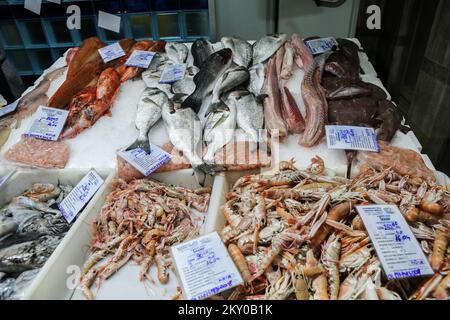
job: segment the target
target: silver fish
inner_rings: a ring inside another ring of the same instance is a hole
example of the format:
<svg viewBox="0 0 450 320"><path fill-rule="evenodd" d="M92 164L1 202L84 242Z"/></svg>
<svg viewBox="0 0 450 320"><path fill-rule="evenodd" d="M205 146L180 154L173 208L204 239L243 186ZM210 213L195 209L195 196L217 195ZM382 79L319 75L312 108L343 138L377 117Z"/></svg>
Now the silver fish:
<svg viewBox="0 0 450 320"><path fill-rule="evenodd" d="M50 214L39 214L37 215L33 215L22 221L19 225L17 231L18 234L27 234L32 233L42 235L58 235L67 232L69 229L69 225L65 219L62 215L57 216Z"/></svg>
<svg viewBox="0 0 450 320"><path fill-rule="evenodd" d="M174 147L183 153L184 156L188 159L191 164L197 179L200 185L203 185L206 177L205 173L202 170L204 163L200 155L200 149L202 142L202 127L200 119L194 111L190 108L183 108L175 109L173 104L170 103L162 106L162 117L170 140Z"/></svg>
<svg viewBox="0 0 450 320"><path fill-rule="evenodd" d="M236 66L238 67L231 68L225 72L217 83L213 91L213 95L211 103L207 110L206 114L208 114L214 110L221 102L221 97L226 93L236 88L240 85L248 81L250 76L247 68L240 66Z"/></svg>
<svg viewBox="0 0 450 320"><path fill-rule="evenodd" d="M0 250L0 272L13 273L20 273L27 270L42 267L61 241L62 236L44 236L36 240L22 243L11 246Z"/></svg>
<svg viewBox="0 0 450 320"><path fill-rule="evenodd" d="M207 144L207 150L203 159L205 163L210 165L215 163L215 153L229 143L233 139L236 125L236 109L234 105L227 106L227 105L223 103L209 114L206 120L204 130L204 140Z"/></svg>
<svg viewBox="0 0 450 320"><path fill-rule="evenodd" d="M165 48L168 58L177 64L185 64L188 57L189 51L188 47L184 44L182 43L172 42L168 42L165 47Z"/></svg>
<svg viewBox="0 0 450 320"><path fill-rule="evenodd" d="M141 148L148 154L151 152L148 134L149 130L158 122L161 117L162 111L162 104L168 102L168 98L165 93L156 88L146 88L142 94L138 103L135 125L139 132L139 135L137 139L127 150L131 150Z"/></svg>
<svg viewBox="0 0 450 320"><path fill-rule="evenodd" d="M166 93L169 98L173 97L171 90L171 84L159 83L162 73L166 65L170 62L168 57L166 53L156 53L148 69L142 73L142 78L148 88L157 88Z"/></svg>
<svg viewBox="0 0 450 320"><path fill-rule="evenodd" d="M208 40L202 39L198 39L192 44L191 51L194 61L194 65L199 68L201 68L203 64L208 58L208 57L214 53L214 50L212 45Z"/></svg>
<svg viewBox="0 0 450 320"><path fill-rule="evenodd" d="M239 66L242 66L248 68L253 58L253 48L251 44L244 40L239 38L223 37L221 40L222 45L226 48L232 49L233 55L233 62Z"/></svg>
<svg viewBox="0 0 450 320"><path fill-rule="evenodd" d="M47 204L37 201L34 200L30 198L22 196L20 196L12 199L11 203L14 204L22 206L26 208L33 209L47 213L58 215L60 215L60 211L59 210L50 208Z"/></svg>
<svg viewBox="0 0 450 320"><path fill-rule="evenodd" d="M21 223L30 217L35 216L40 216L40 211L35 210L19 205L11 203L0 211L0 238L15 233L19 227Z"/></svg>
<svg viewBox="0 0 450 320"><path fill-rule="evenodd" d="M261 95L265 80L265 68L264 64L260 63L260 64L253 65L249 70L250 78L248 89L251 93L252 93L257 97Z"/></svg>
<svg viewBox="0 0 450 320"><path fill-rule="evenodd" d="M193 79L194 79L195 74L200 70L194 66L190 66L192 67L187 68L185 77L183 79L173 83L172 87L172 91L175 95L179 95L184 96L184 100L186 98L194 92L196 88L196 86Z"/></svg>
<svg viewBox="0 0 450 320"><path fill-rule="evenodd" d="M253 46L253 65L266 62L270 58L274 55L287 40L287 34L281 34L279 35L271 36L267 36L262 38L256 42Z"/></svg>
<svg viewBox="0 0 450 320"><path fill-rule="evenodd" d="M39 268L23 272L16 278L9 278L4 281L0 283L0 300L19 300L23 298L26 290L41 270Z"/></svg>
<svg viewBox="0 0 450 320"><path fill-rule="evenodd" d="M197 114L199 111L203 101L214 89L216 84L232 63L232 51L229 49L223 49L208 57L208 59L203 63L200 71L195 75L194 80L196 87L195 91L183 102L182 107L185 108L192 108Z"/></svg>
<svg viewBox="0 0 450 320"><path fill-rule="evenodd" d="M259 135L259 130L263 129L264 123L264 111L262 105L258 104L254 95L247 91L235 91L230 93L225 101L228 106L234 106L236 110L237 117L237 125L247 133L252 141L256 143L262 142Z"/></svg>

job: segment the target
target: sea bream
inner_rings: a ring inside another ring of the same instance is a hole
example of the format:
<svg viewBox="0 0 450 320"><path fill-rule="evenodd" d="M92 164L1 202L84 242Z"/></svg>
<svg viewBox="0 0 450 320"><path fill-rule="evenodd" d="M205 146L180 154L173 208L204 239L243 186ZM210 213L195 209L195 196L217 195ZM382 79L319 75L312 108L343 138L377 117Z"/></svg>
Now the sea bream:
<svg viewBox="0 0 450 320"><path fill-rule="evenodd" d="M195 91L183 102L182 107L185 108L192 108L197 114L199 111L203 101L214 89L217 83L230 66L232 62L232 51L229 49L222 49L208 57L206 61L203 64L199 72L195 75L194 80L196 87Z"/></svg>
<svg viewBox="0 0 450 320"><path fill-rule="evenodd" d="M233 62L239 66L242 66L248 68L253 58L253 48L251 44L244 40L239 38L224 37L220 40L224 48L228 48L232 50L233 54Z"/></svg>
<svg viewBox="0 0 450 320"><path fill-rule="evenodd" d="M206 114L208 114L214 110L218 106L221 104L221 98L223 95L236 88L240 85L248 81L250 76L248 71L246 67L240 66L236 66L238 67L231 68L225 72L217 83L213 91L212 96L212 100Z"/></svg>
<svg viewBox="0 0 450 320"><path fill-rule="evenodd" d="M269 59L284 45L287 40L287 35L283 34L272 36L267 36L262 38L256 42L253 46L253 65L266 62Z"/></svg>
<svg viewBox="0 0 450 320"><path fill-rule="evenodd" d="M168 42L165 47L166 53L167 55L170 60L177 64L185 64L188 57L189 50L187 46L186 45L182 43L172 42Z"/></svg>
<svg viewBox="0 0 450 320"><path fill-rule="evenodd" d="M207 151L203 159L207 165L212 165L215 163L215 153L229 143L233 139L236 125L236 108L233 104L229 106L222 102L216 109L207 116L204 129L204 140L207 145Z"/></svg>
<svg viewBox="0 0 450 320"><path fill-rule="evenodd" d="M192 44L191 51L194 61L194 65L199 68L201 68L203 64L208 58L208 57L214 53L214 49L212 45L208 40L202 39L198 39Z"/></svg>
<svg viewBox="0 0 450 320"><path fill-rule="evenodd" d="M142 78L148 88L157 88L164 92L170 98L174 97L171 91L172 84L160 83L160 79L163 71L165 67L170 61L166 53L156 53L148 69L142 73Z"/></svg>
<svg viewBox="0 0 450 320"><path fill-rule="evenodd" d="M265 68L264 64L260 63L255 65L253 65L250 69L249 67L250 82L249 80L248 90L253 93L255 97L259 97L261 96L265 81Z"/></svg>
<svg viewBox="0 0 450 320"><path fill-rule="evenodd" d="M146 153L150 154L150 144L148 134L149 130L158 122L162 114L162 104L167 103L169 99L166 94L157 88L146 88L142 94L138 103L135 125L139 132L139 135L137 139L127 150L131 150L139 148L143 149Z"/></svg>
<svg viewBox="0 0 450 320"><path fill-rule="evenodd" d="M194 77L199 71L198 67L193 66L186 68L186 73L184 78L172 84L172 93L179 96L184 96L184 98L181 102L195 91L196 86L194 82Z"/></svg>
<svg viewBox="0 0 450 320"><path fill-rule="evenodd" d="M171 102L162 106L162 116L170 141L177 150L181 151L191 164L196 178L200 185L204 184L206 176L203 170L205 166L200 154L200 150L202 142L202 127L200 119L194 111L190 108L175 108L174 104Z"/></svg>

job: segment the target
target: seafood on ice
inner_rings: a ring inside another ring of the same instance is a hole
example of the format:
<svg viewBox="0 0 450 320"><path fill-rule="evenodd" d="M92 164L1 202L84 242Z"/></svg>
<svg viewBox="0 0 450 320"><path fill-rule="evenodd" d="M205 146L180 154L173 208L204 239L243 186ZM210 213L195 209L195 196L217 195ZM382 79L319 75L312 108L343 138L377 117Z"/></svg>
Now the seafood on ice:
<svg viewBox="0 0 450 320"><path fill-rule="evenodd" d="M194 190L181 187L171 186L152 180L143 179L139 180L134 180L129 183L119 179L113 182L113 191L107 196L106 201L93 224L93 235L91 243L91 254L83 266L80 288L88 299L94 299L94 293L90 290L95 280L104 281L110 278L121 268L128 263L134 262L141 266L140 281L148 281L148 271L154 264L158 271L158 279L161 284L167 283L169 279L169 269L173 268L169 250L170 246L190 239L198 235L199 221L203 213L207 211L211 189L206 187Z"/></svg>

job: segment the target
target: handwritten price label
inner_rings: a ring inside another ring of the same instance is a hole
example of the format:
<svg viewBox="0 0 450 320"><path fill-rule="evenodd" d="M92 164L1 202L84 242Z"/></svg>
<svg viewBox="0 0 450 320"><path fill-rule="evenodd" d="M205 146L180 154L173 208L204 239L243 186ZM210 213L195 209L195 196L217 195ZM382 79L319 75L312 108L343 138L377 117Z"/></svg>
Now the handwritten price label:
<svg viewBox="0 0 450 320"><path fill-rule="evenodd" d="M375 131L373 128L360 127L350 126L326 126L326 130L327 144L329 149L347 150L370 151L375 152L379 152L379 146Z"/></svg>
<svg viewBox="0 0 450 320"><path fill-rule="evenodd" d="M64 216L68 223L72 222L76 216L81 210L89 201L103 184L104 181L98 174L95 170L91 170L77 185L69 194L59 205L59 208L63 216Z"/></svg>
<svg viewBox="0 0 450 320"><path fill-rule="evenodd" d="M160 79L160 83L171 83L179 81L183 79L185 75L186 70L186 66L185 64L177 65L166 65L165 69L164 69Z"/></svg>
<svg viewBox="0 0 450 320"><path fill-rule="evenodd" d="M184 289L183 293L187 300L201 300L242 284L243 282L238 270L216 231L205 236L174 246L171 249L175 264Z"/></svg>
<svg viewBox="0 0 450 320"><path fill-rule="evenodd" d="M135 52L134 50L125 64L128 66L135 67L137 67L147 69L149 66L155 54L154 52L135 50Z"/></svg>
<svg viewBox="0 0 450 320"><path fill-rule="evenodd" d="M60 134L63 128L68 116L69 112L66 110L57 109L43 106L40 106L36 112L31 126L25 134L27 136L38 138L38 139L54 141L58 140Z"/></svg>
<svg viewBox="0 0 450 320"><path fill-rule="evenodd" d="M147 176L171 160L171 155L166 152L158 147L150 143L151 154L147 154L144 150L140 148L128 151L119 151L117 154L129 163L141 173L145 176Z"/></svg>
<svg viewBox="0 0 450 320"><path fill-rule="evenodd" d="M126 54L118 42L117 42L108 46L98 49L99 53L103 59L104 63L106 63L126 55L124 54Z"/></svg>
<svg viewBox="0 0 450 320"><path fill-rule="evenodd" d="M393 279L432 275L434 274L418 242L414 236L406 221L396 206L388 205L372 205L370 206L358 206L357 209L362 219L376 250L378 256L389 280Z"/></svg>

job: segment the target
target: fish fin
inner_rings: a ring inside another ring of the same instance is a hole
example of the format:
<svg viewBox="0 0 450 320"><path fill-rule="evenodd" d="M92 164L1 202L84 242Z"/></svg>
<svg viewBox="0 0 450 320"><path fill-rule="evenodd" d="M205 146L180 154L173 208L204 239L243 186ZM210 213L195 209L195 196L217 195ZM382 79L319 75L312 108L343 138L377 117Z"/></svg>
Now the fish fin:
<svg viewBox="0 0 450 320"><path fill-rule="evenodd" d="M151 149L149 140L143 140L137 139L132 145L128 147L125 151L129 151L140 148L144 150L147 154L149 154L151 153Z"/></svg>
<svg viewBox="0 0 450 320"><path fill-rule="evenodd" d="M195 113L198 113L200 110L202 103L201 99L196 98L195 96L191 95L182 103L181 104L181 108L189 108L193 109Z"/></svg>

